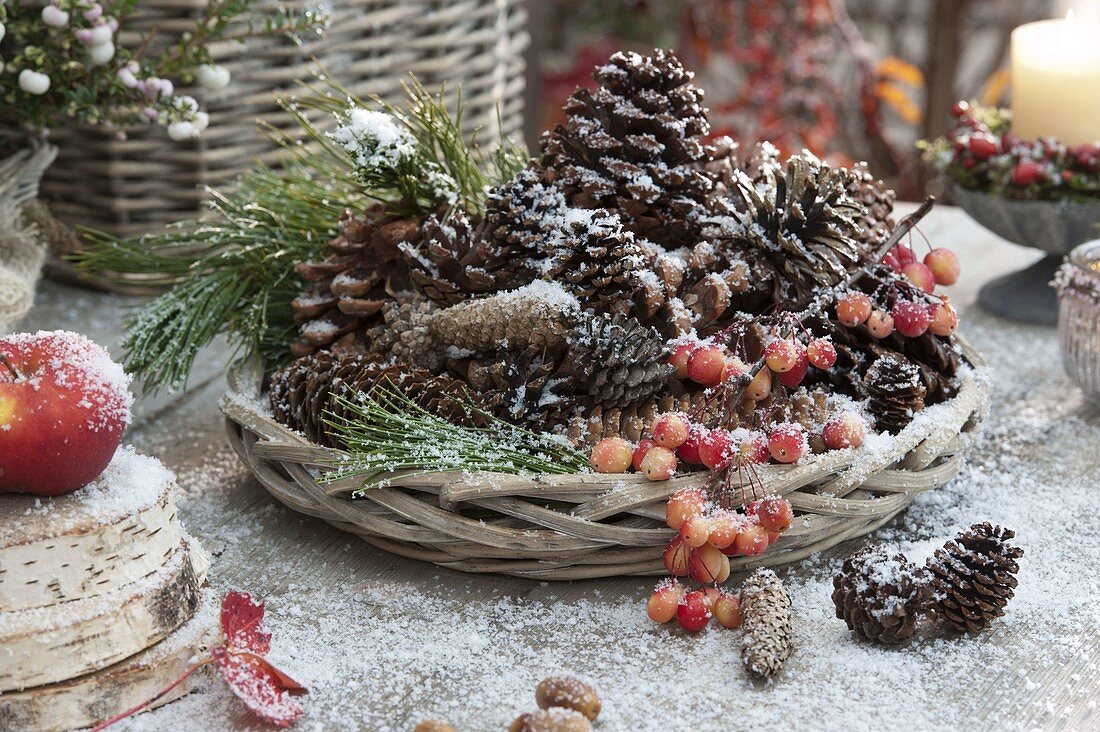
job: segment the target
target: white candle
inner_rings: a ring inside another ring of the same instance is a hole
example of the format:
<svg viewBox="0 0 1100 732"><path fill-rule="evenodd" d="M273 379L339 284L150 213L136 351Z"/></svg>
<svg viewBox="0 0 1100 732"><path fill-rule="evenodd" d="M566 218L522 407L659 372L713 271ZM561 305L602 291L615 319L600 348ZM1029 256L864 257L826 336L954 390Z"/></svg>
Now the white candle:
<svg viewBox="0 0 1100 732"><path fill-rule="evenodd" d="M1100 141L1100 24L1076 20L1071 10L1065 20L1048 20L1023 25L1013 30L1011 59L1013 130L1022 138L1054 137L1061 143L1072 146Z"/></svg>

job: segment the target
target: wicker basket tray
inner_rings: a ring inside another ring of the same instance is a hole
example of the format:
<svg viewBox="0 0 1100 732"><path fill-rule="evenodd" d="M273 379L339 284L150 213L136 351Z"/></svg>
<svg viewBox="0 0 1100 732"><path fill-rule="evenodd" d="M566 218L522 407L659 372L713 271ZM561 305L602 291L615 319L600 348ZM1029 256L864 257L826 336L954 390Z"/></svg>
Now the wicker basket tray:
<svg viewBox="0 0 1100 732"><path fill-rule="evenodd" d="M230 390L222 400L230 444L262 485L279 501L299 512L320 518L386 551L462 571L499 573L545 580L567 580L624 575L664 575L663 549L674 533L664 525L665 501L682 487L704 484L706 473L689 474L666 482L651 482L641 476L588 474L533 476L447 472L394 476L391 487L368 490L361 499L350 499L360 481L318 484L319 472L343 455L340 451L321 447L274 421L261 393L262 367L256 361L237 365L230 374ZM869 441L863 449L830 452L798 466L765 466L759 471L769 493L785 495L796 509L796 522L775 547L761 556L732 558L733 571L789 563L877 529L910 505L919 493L946 485L959 471L964 452L988 405L989 387L979 370L964 370L959 395L947 402L932 407L894 438ZM980 365L980 358L967 346L967 360Z"/></svg>
<svg viewBox="0 0 1100 732"><path fill-rule="evenodd" d="M58 219L122 236L139 235L176 221L203 215L204 186L220 186L259 162L276 163L280 151L256 131L258 121L283 129L294 123L276 104L276 93L291 91L316 68L312 56L356 95L399 100L411 72L430 89L445 83L452 89L461 84L466 129L484 128L482 139L491 139L498 128L518 139L522 127L525 51L528 44L525 4L520 0L339 0L331 4L332 23L325 36L299 47L286 38L255 38L244 44L222 44L212 49L219 62L231 71L233 82L225 91L182 90L198 97L210 113L211 127L195 142L169 143L162 129L140 128L128 131L128 139L121 142L111 130L59 125L51 134L61 153L43 182L42 191ZM183 30L205 0L143 0L122 42L135 46L138 35L157 25L162 33ZM318 5L314 0L292 0L271 5L301 10ZM76 274L63 266L54 271L71 276Z"/></svg>

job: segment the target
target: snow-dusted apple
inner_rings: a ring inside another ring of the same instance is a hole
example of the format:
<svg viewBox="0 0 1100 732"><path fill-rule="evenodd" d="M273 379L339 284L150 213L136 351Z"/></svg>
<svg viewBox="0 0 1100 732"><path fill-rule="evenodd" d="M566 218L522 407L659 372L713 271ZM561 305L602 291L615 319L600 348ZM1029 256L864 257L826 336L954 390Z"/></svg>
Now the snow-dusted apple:
<svg viewBox="0 0 1100 732"><path fill-rule="evenodd" d="M0 492L23 492L46 496L60 495L83 487L102 473L114 455L129 420L132 401L128 378L120 365L113 362L106 350L83 336L63 331L11 335L0 339Z"/></svg>

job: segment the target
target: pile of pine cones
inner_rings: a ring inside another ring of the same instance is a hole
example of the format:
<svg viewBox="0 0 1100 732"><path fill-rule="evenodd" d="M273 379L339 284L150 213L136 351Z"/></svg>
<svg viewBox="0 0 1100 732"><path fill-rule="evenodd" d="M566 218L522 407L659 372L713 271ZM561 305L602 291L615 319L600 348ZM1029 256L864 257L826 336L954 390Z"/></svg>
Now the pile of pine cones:
<svg viewBox="0 0 1100 732"><path fill-rule="evenodd" d="M300 332L292 353L300 359L274 377L271 392L276 417L323 445L334 443L317 411L331 405L324 396L400 374L399 386L413 400L446 416L448 396L464 390L488 413L531 428L566 434L580 444L614 434L635 438L656 412L702 407L702 392L671 378L666 362L668 341L684 334L713 335L747 312L765 322L772 312L798 309L860 267L891 230L894 194L862 168L830 168L806 152L781 164L770 144L744 150L726 137L707 144L710 128L701 90L674 54L658 50L651 56L619 52L593 73L599 88L575 92L565 106L566 122L543 135L540 152L517 177L490 192L484 214L451 210L419 220L393 216L383 208L346 215L324 261L299 263L296 271L310 285L293 303ZM960 358L953 337L872 338L863 327L846 329L825 314L804 325L816 335L832 337L841 357L836 368L808 379L797 391L779 388L757 408L791 417L793 399L839 391L869 402L883 429L897 430L923 407L954 395ZM855 285L870 292L897 274L887 267L877 267Z"/></svg>
<svg viewBox="0 0 1100 732"><path fill-rule="evenodd" d="M1010 543L1015 536L1013 531L986 523L973 525L937 550L924 567L918 567L900 554L889 556L881 546L869 545L848 558L834 581L833 599L837 614L858 637L887 644L902 642L915 635L926 623L939 621L958 633L977 634L1002 615L1017 586L1018 561L1023 555L1023 549Z"/></svg>

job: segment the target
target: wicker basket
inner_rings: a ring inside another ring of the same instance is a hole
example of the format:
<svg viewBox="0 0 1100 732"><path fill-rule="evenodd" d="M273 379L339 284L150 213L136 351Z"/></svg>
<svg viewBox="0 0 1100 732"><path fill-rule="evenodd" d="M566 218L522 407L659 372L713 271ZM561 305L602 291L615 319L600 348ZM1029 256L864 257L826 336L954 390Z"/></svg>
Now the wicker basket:
<svg viewBox="0 0 1100 732"><path fill-rule="evenodd" d="M239 365L230 375L230 390L220 405L226 416L230 443L263 486L289 508L321 519L388 552L467 572L490 572L547 580L566 580L623 575L665 574L661 553L673 533L664 525L665 501L677 489L704 483L706 473L689 474L666 482L651 482L638 475L584 474L522 477L509 475L443 472L393 477L392 487L367 490L362 499L349 499L360 481L318 484L318 473L343 455L340 451L320 447L272 420L261 394L262 372L257 362ZM761 556L732 559L733 571L792 562L879 528L912 503L918 493L942 486L958 473L968 434L974 431L988 403L988 384L979 373L966 369L958 396L935 407L892 439L855 451L835 451L798 466L765 466L760 472L769 493L787 496L799 517L777 546ZM979 357L968 349L968 360L978 364Z"/></svg>
<svg viewBox="0 0 1100 732"><path fill-rule="evenodd" d="M112 132L97 128L57 127L52 139L62 152L43 182L42 191L58 219L123 236L145 233L172 222L202 215L203 187L223 185L259 161L276 162L279 150L257 132L257 120L283 129L294 123L276 105L276 92L289 91L316 68L311 56L354 93L398 100L404 95L400 85L413 73L430 89L447 82L449 89L461 85L467 130L481 127L489 138L500 128L516 138L521 131L525 64L523 53L528 44L525 4L520 0L339 0L331 4L332 24L325 36L299 46L284 38L260 38L213 48L217 60L231 71L233 81L227 90L214 93L183 89L199 98L211 115L211 127L194 142L170 143L161 129L134 128L123 142ZM157 26L162 33L182 32L205 0L142 0L122 43L134 45L138 34ZM314 0L292 0L271 5L302 9L318 5Z"/></svg>
<svg viewBox="0 0 1100 732"><path fill-rule="evenodd" d="M57 155L56 147L33 140L29 142L20 136L0 133L0 223L8 222L13 219L22 207L37 198L41 179ZM8 148L15 150L8 155Z"/></svg>

